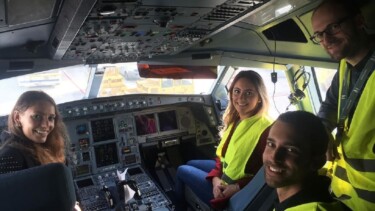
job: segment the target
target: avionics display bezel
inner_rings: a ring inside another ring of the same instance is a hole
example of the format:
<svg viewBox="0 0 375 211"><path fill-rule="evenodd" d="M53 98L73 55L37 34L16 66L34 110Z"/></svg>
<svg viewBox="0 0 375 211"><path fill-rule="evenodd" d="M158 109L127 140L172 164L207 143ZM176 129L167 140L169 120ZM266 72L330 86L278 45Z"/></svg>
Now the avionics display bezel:
<svg viewBox="0 0 375 211"><path fill-rule="evenodd" d="M136 127L136 131L138 136L142 136L147 135L154 134L158 133L157 119L154 113L150 113L152 114L138 114L134 116L135 120Z"/></svg>
<svg viewBox="0 0 375 211"><path fill-rule="evenodd" d="M115 130L113 120L112 118L104 118L106 119L101 119L91 120L90 122L92 133L93 142L95 143L104 141L108 140L112 140L116 138Z"/></svg>
<svg viewBox="0 0 375 211"><path fill-rule="evenodd" d="M165 111L157 112L158 122L158 128L160 132L164 132L169 131L178 130L179 128L177 120L177 115L175 110L167 110L169 111Z"/></svg>
<svg viewBox="0 0 375 211"><path fill-rule="evenodd" d="M103 168L114 165L119 164L118 147L115 142L110 143L104 144L94 146L95 163L97 168L97 169L102 168ZM102 153L101 151L102 149Z"/></svg>

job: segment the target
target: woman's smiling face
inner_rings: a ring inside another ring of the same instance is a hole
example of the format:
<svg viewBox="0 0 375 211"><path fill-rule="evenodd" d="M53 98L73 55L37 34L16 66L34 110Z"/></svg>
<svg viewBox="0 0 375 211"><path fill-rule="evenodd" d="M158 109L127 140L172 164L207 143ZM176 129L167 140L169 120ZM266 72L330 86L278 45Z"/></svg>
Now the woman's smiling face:
<svg viewBox="0 0 375 211"><path fill-rule="evenodd" d="M36 143L45 143L50 132L54 129L55 123L55 119L56 115L54 106L49 102L42 101L38 101L33 105L28 108L24 112L20 112L16 111L15 117L15 121L21 126L23 134L32 141Z"/></svg>
<svg viewBox="0 0 375 211"><path fill-rule="evenodd" d="M239 114L241 120L247 118L256 114L258 108L258 104L261 101L258 93L257 90L254 85L251 81L245 78L240 78L235 84L233 88L232 95L232 101L235 108Z"/></svg>

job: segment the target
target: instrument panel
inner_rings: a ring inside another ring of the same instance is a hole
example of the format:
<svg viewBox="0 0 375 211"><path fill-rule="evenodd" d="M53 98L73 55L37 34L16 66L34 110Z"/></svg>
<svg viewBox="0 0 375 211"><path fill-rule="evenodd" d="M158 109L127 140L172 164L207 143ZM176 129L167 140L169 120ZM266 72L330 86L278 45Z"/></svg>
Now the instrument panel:
<svg viewBox="0 0 375 211"><path fill-rule="evenodd" d="M146 103L141 103L142 108L129 109L125 107L120 110L109 109L118 107L113 105L120 105L118 100L99 101L100 103L89 100L82 102L64 104L58 107L64 117L64 121L70 138L70 149L69 161L76 187L78 199L83 210L173 210L174 206L168 197L163 189L143 164L142 147L155 145L159 148L166 148L177 145L183 140L194 140L197 146L209 144L214 142L214 137L210 131L210 120L214 119L208 115L213 112L206 110L211 107L202 105L204 101L202 97L201 100L197 100L198 104L205 112L208 124L198 118L190 106L190 102L179 104L169 104L170 99L162 106L152 106L152 100L146 98ZM129 185L136 193L133 198L125 203L123 186L119 184L130 183ZM117 171L122 172L127 171L124 182L118 178ZM161 98L156 97L159 103L164 103ZM176 101L182 101L177 96ZM93 104L99 109L93 109ZM129 99L122 99L123 103ZM159 179L166 181L164 177ZM195 98L185 98L193 100ZM128 102L124 104L130 106Z"/></svg>
<svg viewBox="0 0 375 211"><path fill-rule="evenodd" d="M151 110L100 117L69 120L65 121L71 142L71 158L73 175L77 177L104 172L123 167L127 165L140 164L141 162L140 150L139 148L140 144L160 144L165 146L179 144L179 138L186 136L191 136L196 134L196 128L195 121L191 112L188 108L183 107L179 107L175 109L168 108L156 110Z"/></svg>

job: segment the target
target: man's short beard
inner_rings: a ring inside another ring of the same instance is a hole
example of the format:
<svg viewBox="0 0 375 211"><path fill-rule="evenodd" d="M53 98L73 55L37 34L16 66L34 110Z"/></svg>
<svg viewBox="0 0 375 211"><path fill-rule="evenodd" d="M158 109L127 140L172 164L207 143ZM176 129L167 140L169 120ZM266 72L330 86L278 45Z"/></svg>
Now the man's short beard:
<svg viewBox="0 0 375 211"><path fill-rule="evenodd" d="M355 30L350 34L348 34L347 44L343 47L341 54L341 59L345 58L346 59L354 58L361 50L364 46L363 38L364 38L361 33L361 31Z"/></svg>

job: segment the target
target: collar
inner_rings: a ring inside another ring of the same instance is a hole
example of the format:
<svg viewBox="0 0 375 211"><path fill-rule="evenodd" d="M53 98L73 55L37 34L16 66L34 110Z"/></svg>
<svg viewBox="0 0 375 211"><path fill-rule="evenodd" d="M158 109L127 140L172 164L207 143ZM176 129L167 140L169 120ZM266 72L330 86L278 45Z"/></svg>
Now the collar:
<svg viewBox="0 0 375 211"><path fill-rule="evenodd" d="M374 50L369 50L369 51L365 57L357 64L354 66L350 65L352 64L347 63L347 65L350 70L358 72L362 71L362 70L365 66L367 62L371 56Z"/></svg>
<svg viewBox="0 0 375 211"><path fill-rule="evenodd" d="M15 134L10 133L10 135L8 139L10 140L9 144L19 144L28 148L33 148L34 144L34 142L33 141L29 139L24 136L20 136Z"/></svg>
<svg viewBox="0 0 375 211"><path fill-rule="evenodd" d="M308 203L313 202L329 202L333 201L333 199L329 192L329 187L330 181L328 177L322 176L317 176L317 177L311 180L309 180L310 183L302 190L287 199L280 203L277 196L276 190L273 192L275 192L275 196L274 205L275 211L283 211L289 208Z"/></svg>

